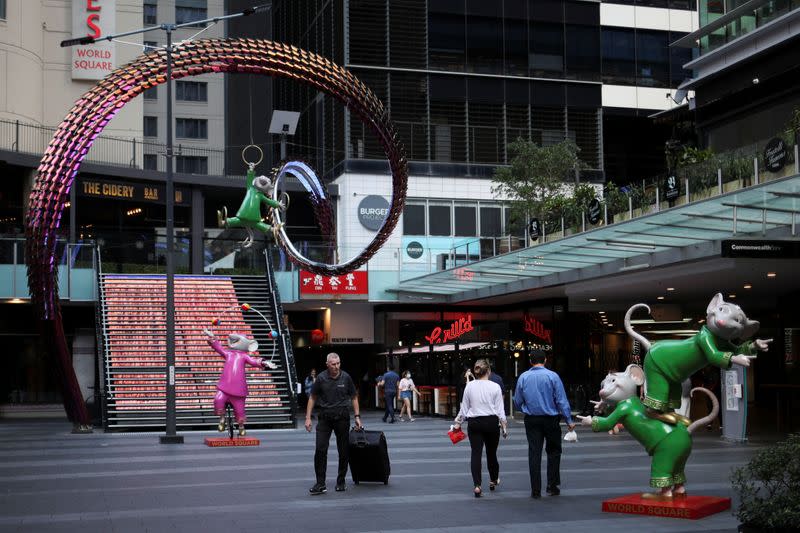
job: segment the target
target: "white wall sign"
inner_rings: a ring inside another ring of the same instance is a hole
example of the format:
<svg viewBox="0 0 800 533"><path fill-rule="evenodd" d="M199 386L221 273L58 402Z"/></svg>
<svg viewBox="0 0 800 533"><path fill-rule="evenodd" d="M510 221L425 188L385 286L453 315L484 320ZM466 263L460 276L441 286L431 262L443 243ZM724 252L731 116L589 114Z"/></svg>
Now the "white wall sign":
<svg viewBox="0 0 800 533"><path fill-rule="evenodd" d="M739 411L739 401L736 393L738 384L737 379L737 371L724 371L725 387L724 385L725 393L725 408L729 411Z"/></svg>
<svg viewBox="0 0 800 533"><path fill-rule="evenodd" d="M77 38L89 36L98 39L116 32L115 20L116 16L116 0L72 0L72 37ZM105 41L101 43L73 46L71 62L72 79L89 80L101 80L114 69L116 64L115 51L115 43Z"/></svg>

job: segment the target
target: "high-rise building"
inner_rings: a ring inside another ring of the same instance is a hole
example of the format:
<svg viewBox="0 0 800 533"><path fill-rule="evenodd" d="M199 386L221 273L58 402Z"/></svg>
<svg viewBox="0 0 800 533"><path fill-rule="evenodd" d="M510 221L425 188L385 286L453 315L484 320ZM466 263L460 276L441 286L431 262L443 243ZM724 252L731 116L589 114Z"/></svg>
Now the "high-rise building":
<svg viewBox="0 0 800 533"><path fill-rule="evenodd" d="M670 134L652 125L648 115L675 105L666 96L690 75L681 68L691 57L691 50L670 49L667 44L697 28L694 0L619 1L612 3L578 0L542 0L490 2L475 0L355 0L322 4L301 1L275 2L275 38L316 52L352 70L388 107L412 163L412 174L487 175L495 165L508 163L508 144L519 137L546 145L570 138L579 145L589 179L606 176L615 180L651 175L663 167L663 143ZM300 110L304 114L294 139L296 150L310 158L321 172L332 177L382 156L379 146L360 122L351 118L341 105L293 83L277 83L276 105L280 108Z"/></svg>
<svg viewBox="0 0 800 533"><path fill-rule="evenodd" d="M797 142L793 135L800 127L800 66L797 60L797 47L800 40L800 3L796 1L755 0L747 2L743 0L712 1L699 0L700 26L698 30L672 43L672 50L699 49L699 56L684 66L695 74L682 87L697 92L692 105L702 144L716 151L761 149L771 139L785 134L788 147Z"/></svg>

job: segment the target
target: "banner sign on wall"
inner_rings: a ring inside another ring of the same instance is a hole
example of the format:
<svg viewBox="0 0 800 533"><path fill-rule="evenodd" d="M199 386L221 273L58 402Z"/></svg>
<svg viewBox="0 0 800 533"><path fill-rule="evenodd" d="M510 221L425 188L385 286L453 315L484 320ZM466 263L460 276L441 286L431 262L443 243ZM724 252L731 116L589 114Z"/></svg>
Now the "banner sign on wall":
<svg viewBox="0 0 800 533"><path fill-rule="evenodd" d="M760 259L764 258L781 259L793 259L800 258L800 242L795 241L783 240L749 239L739 239L737 240L723 240L721 243L721 257L746 258L753 258Z"/></svg>
<svg viewBox="0 0 800 533"><path fill-rule="evenodd" d="M115 19L116 15L116 0L72 0L72 38L90 37L97 39L116 33ZM114 69L116 64L115 51L115 43L107 41L103 42L72 47L71 65L72 79L83 80L101 80Z"/></svg>
<svg viewBox="0 0 800 533"><path fill-rule="evenodd" d="M335 295L339 295L346 296L351 295L368 296L369 292L368 275L368 271L355 271L345 274L337 276L327 276L316 274L301 269L299 278L300 286L300 297L327 297Z"/></svg>

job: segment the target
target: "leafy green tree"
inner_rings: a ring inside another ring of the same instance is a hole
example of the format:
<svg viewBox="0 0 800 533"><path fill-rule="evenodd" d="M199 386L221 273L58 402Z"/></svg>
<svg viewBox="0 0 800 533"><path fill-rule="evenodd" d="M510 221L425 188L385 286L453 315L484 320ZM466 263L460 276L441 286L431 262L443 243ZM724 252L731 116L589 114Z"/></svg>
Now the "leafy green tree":
<svg viewBox="0 0 800 533"><path fill-rule="evenodd" d="M511 200L510 221L518 227L527 223L527 218L535 216L543 220L551 218L555 215L548 212L548 200L557 196L563 196L560 191L565 180L571 180L573 171L586 167L584 163L579 159L578 154L580 150L574 142L568 139L560 143L548 146L540 146L532 142L519 138L508 146L510 157L510 165L495 169L492 191L494 195Z"/></svg>

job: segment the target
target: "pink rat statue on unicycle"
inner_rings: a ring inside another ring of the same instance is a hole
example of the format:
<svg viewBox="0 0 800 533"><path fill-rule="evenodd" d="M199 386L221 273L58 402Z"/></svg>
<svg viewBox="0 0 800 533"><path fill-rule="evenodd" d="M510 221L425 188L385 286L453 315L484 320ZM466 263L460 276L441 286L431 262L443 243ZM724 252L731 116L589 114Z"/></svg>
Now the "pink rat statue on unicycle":
<svg viewBox="0 0 800 533"><path fill-rule="evenodd" d="M226 349L210 330L203 328L203 333L206 337L210 347L223 357L225 361L217 386L217 392L214 399L214 413L220 417L218 428L220 432L225 431L225 406L229 402L233 409L238 428L238 436L245 436L246 432L245 427L246 418L245 403L248 392L246 373L246 366L259 367L266 369L276 369L277 365L272 362L253 355L258 349L258 343L253 339L241 334L232 331L228 336ZM244 304L240 307L245 311L252 309L248 304ZM273 330L270 334L273 338L277 337L277 333ZM218 325L220 319L215 319L211 324Z"/></svg>

